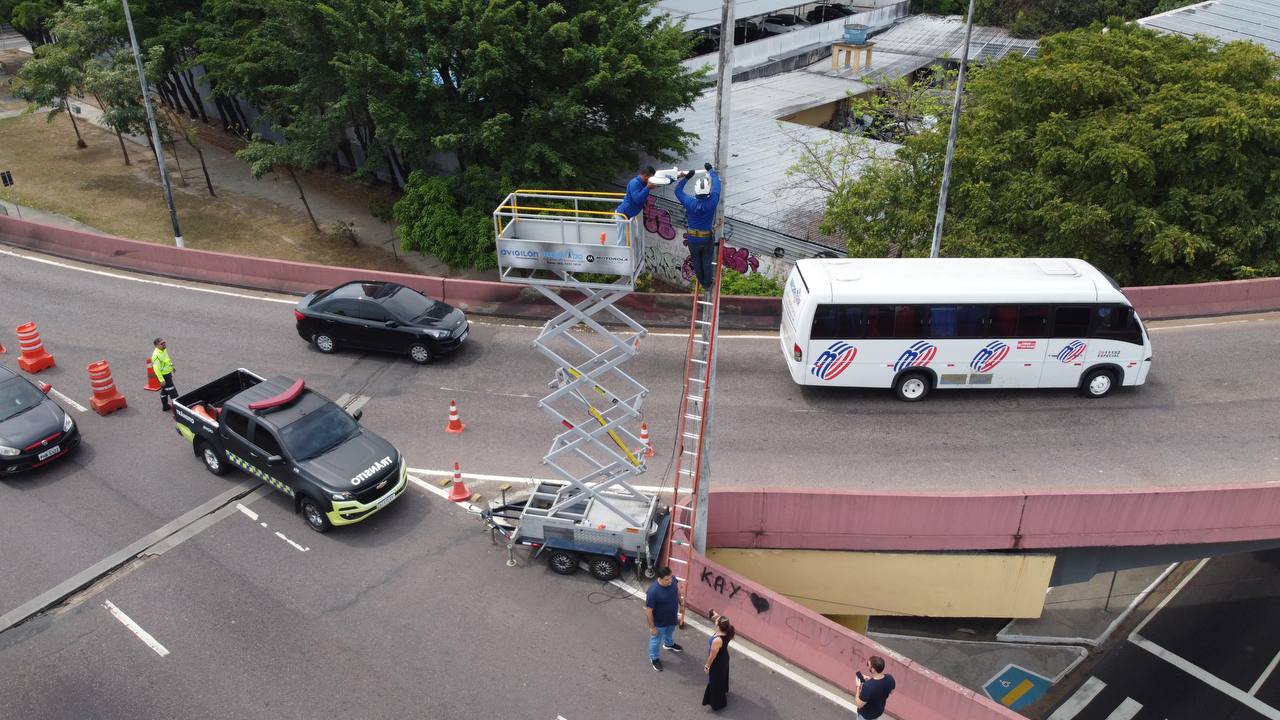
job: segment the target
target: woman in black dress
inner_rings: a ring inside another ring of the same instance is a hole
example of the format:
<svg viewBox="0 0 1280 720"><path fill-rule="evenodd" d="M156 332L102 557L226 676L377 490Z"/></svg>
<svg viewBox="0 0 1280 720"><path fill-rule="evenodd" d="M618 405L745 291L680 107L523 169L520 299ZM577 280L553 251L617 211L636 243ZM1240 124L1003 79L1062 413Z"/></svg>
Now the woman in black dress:
<svg viewBox="0 0 1280 720"><path fill-rule="evenodd" d="M708 683L704 693L702 704L709 706L714 712L726 707L729 681L730 660L728 648L736 632L726 616L719 615L712 611L712 617L716 631L709 641L709 656L703 670L708 673Z"/></svg>

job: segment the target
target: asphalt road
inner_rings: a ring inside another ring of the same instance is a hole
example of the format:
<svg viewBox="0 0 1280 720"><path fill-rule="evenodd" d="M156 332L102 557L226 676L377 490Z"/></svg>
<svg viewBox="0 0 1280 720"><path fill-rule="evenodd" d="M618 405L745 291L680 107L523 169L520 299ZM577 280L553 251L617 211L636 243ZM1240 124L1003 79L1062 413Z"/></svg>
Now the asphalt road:
<svg viewBox="0 0 1280 720"><path fill-rule="evenodd" d="M1201 720L1275 720L1280 717L1280 622L1277 600L1280 596L1280 549L1210 559L1114 651L1094 667L1077 691L1050 714L1050 720Z"/></svg>
<svg viewBox="0 0 1280 720"><path fill-rule="evenodd" d="M639 607L588 580L551 577L542 565L509 569L473 521L419 488L391 508L362 525L323 537L308 531L279 496L244 501L258 521L228 505L211 525L177 546L113 573L54 612L0 634L0 716L190 717L268 714L279 718L345 710L364 716L467 717L490 710L514 717L580 718L699 711L700 670L692 657L679 658L661 677L646 666ZM0 613L7 612L236 486L243 476L208 476L143 387L151 338L164 335L175 361L180 392L236 367L299 376L329 395L368 395L363 422L401 447L412 466L502 475L547 475L539 462L558 426L535 408L550 376L550 365L529 347L534 328L478 321L463 352L424 368L401 358L356 354L322 355L297 338L288 298L224 289L198 291L174 283L34 261L0 248L0 329L34 319L59 366L39 377L84 406L90 397L85 365L106 358L132 406L106 418L76 412L85 440L76 454L37 473L0 482ZM809 391L791 384L769 336L727 337L722 348L714 450L716 482L723 485L948 490L1195 484L1211 481L1265 481L1280 478L1276 424L1279 389L1270 380L1280 318L1266 317L1155 329L1156 364L1149 386L1091 402L1068 392L940 393L925 403L905 406L887 392ZM650 337L630 370L652 389L645 408L659 453L645 482L658 485L672 441L684 342L674 335ZM834 718L843 710L768 670L735 660L735 717ZM106 602L153 635L170 653L162 658L125 627ZM457 398L468 430L460 436L443 433L449 399ZM5 331L3 363L17 361L12 331Z"/></svg>

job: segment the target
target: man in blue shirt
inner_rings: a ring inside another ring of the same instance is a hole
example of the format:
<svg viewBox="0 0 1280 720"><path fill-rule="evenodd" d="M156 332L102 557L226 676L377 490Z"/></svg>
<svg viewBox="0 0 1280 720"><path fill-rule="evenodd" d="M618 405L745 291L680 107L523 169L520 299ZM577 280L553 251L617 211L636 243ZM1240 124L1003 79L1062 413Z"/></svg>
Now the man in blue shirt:
<svg viewBox="0 0 1280 720"><path fill-rule="evenodd" d="M876 720L883 715L888 697L896 687L896 683L892 675L884 673L885 665L884 659L878 656L871 656L867 662L867 668L871 673L870 677L864 676L861 671L855 672L855 704L858 708L857 717L861 720Z"/></svg>
<svg viewBox="0 0 1280 720"><path fill-rule="evenodd" d="M710 163L704 165L707 174L695 180L694 198L683 192L687 182L694 173L684 173L674 189L675 196L685 208L687 217L687 228L686 237L695 274L702 289L709 290L715 282L713 263L719 243L715 241L713 228L721 193L721 181Z"/></svg>
<svg viewBox="0 0 1280 720"><path fill-rule="evenodd" d="M655 173L655 169L651 166L646 166L632 179L628 183L625 195L622 201L615 211L630 220L643 211L647 203L651 190L654 186L651 180ZM618 245L623 245L627 243L626 231L627 223L619 221Z"/></svg>
<svg viewBox="0 0 1280 720"><path fill-rule="evenodd" d="M684 602L679 592L678 582L669 568L664 566L657 569L656 580L648 589L646 595L645 612L650 632L648 649L652 667L657 671L663 671L663 666L659 656L659 645L672 652L679 653L684 649L674 641L674 632L684 610Z"/></svg>

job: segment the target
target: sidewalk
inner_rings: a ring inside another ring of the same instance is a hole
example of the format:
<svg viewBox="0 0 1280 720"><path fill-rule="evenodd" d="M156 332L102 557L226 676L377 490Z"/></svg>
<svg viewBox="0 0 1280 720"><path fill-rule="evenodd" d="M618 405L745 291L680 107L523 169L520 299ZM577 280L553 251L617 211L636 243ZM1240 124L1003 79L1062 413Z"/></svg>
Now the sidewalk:
<svg viewBox="0 0 1280 720"><path fill-rule="evenodd" d="M1031 705L1101 645L1117 627L1175 565L1163 565L1122 571L1100 573L1087 582L1051 588L1046 596L1044 611L1040 618L1012 620L992 637L980 639L942 639L909 635L898 632L876 632L874 618L868 636L890 648L971 689L982 692L1018 711ZM894 622L895 629L901 629L903 622Z"/></svg>

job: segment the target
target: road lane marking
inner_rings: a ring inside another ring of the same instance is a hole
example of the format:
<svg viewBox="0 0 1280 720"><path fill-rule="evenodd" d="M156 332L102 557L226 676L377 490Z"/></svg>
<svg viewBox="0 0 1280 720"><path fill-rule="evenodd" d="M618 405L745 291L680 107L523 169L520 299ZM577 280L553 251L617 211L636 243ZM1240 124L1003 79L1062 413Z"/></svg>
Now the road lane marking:
<svg viewBox="0 0 1280 720"><path fill-rule="evenodd" d="M1182 591L1187 584L1205 567L1211 558L1203 558L1195 567L1157 606L1147 617L1143 619L1135 629L1131 632L1131 637L1138 635L1155 616L1164 609L1169 602L1178 594Z"/></svg>
<svg viewBox="0 0 1280 720"><path fill-rule="evenodd" d="M304 547L283 535L281 532L277 531L275 535L286 542L292 546L296 549L302 552L307 552L309 549L309 547Z"/></svg>
<svg viewBox="0 0 1280 720"><path fill-rule="evenodd" d="M509 393L479 389L471 389L444 387L440 387L440 390L448 392L475 393L480 393L498 396L519 398L526 399L533 399L539 396L521 393Z"/></svg>
<svg viewBox="0 0 1280 720"><path fill-rule="evenodd" d="M1126 698L1119 706L1107 716L1106 720L1132 720L1142 708L1141 704L1131 698Z"/></svg>
<svg viewBox="0 0 1280 720"><path fill-rule="evenodd" d="M1129 636L1130 642L1170 664L1251 709L1270 720L1280 720L1280 710L1269 705L1248 694L1222 679L1215 676L1204 669L1155 643L1141 636L1136 631Z"/></svg>
<svg viewBox="0 0 1280 720"><path fill-rule="evenodd" d="M519 483L529 485L545 482L565 482L562 480L557 480L546 478L522 477L471 473L464 473L460 476L465 480ZM406 469L411 473L438 477L453 476L453 470L438 470L410 467ZM643 492L665 492L671 489L667 486L656 486L632 485L637 490ZM447 491L443 494L447 497Z"/></svg>
<svg viewBox="0 0 1280 720"><path fill-rule="evenodd" d="M1248 692L1248 695L1255 696L1259 690L1280 663L1280 652L1277 652L1267 667Z"/></svg>
<svg viewBox="0 0 1280 720"><path fill-rule="evenodd" d="M1092 702L1094 698L1106 688L1106 683L1096 677L1090 676L1067 701L1060 706L1049 716L1048 720L1071 720L1077 716L1079 712Z"/></svg>
<svg viewBox="0 0 1280 720"><path fill-rule="evenodd" d="M167 656L170 652L152 636L109 600L103 603L104 607L110 611L112 615L136 635L141 640L161 657Z"/></svg>
<svg viewBox="0 0 1280 720"><path fill-rule="evenodd" d="M64 402L70 405L78 411L82 413L87 412L87 408L81 405L77 402L54 388L51 388L49 392Z"/></svg>
<svg viewBox="0 0 1280 720"><path fill-rule="evenodd" d="M236 508L251 519L257 522L259 515L242 504L240 503L236 503Z"/></svg>

